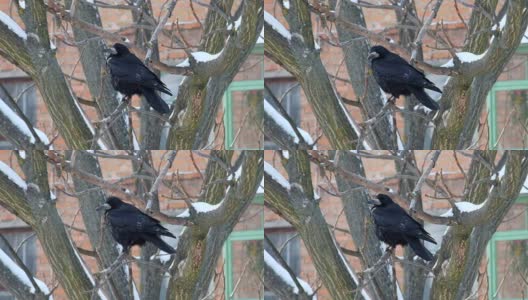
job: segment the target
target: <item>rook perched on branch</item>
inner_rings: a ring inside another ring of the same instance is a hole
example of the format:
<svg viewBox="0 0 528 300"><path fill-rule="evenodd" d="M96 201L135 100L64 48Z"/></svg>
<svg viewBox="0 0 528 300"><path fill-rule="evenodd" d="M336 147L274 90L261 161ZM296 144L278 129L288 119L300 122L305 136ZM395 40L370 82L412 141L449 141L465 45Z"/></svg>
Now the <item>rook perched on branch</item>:
<svg viewBox="0 0 528 300"><path fill-rule="evenodd" d="M397 98L401 95L408 95L413 94L423 105L432 110L438 110L439 106L424 90L424 88L441 93L443 92L424 76L424 74L405 61L404 59L381 46L375 46L370 49L368 57L370 61L374 77L384 92L388 93Z"/></svg>
<svg viewBox="0 0 528 300"><path fill-rule="evenodd" d="M127 253L133 245L143 245L146 241L150 242L160 249L168 253L175 253L175 250L161 239L160 236L176 237L164 227L160 223L157 219L152 218L135 207L122 201L116 197L109 197L105 203L97 208L97 210L106 209L105 216L107 221L111 227L111 233L114 238L123 248L123 252Z"/></svg>
<svg viewBox="0 0 528 300"><path fill-rule="evenodd" d="M129 50L124 44L116 43L110 50L111 53L108 58L108 65L112 79L112 84L115 89L124 95L128 100L133 94L143 95L152 108L162 114L170 112L168 104L156 93L159 91L172 96L172 94L165 84L151 71L133 54Z"/></svg>
<svg viewBox="0 0 528 300"><path fill-rule="evenodd" d="M433 255L424 247L420 240L425 240L435 244L436 242L427 231L424 230L423 226L406 213L400 206L393 202L391 198L384 194L378 194L376 199L369 200L369 204L373 204L372 213L376 227L376 234L378 238L392 248L396 247L396 245L400 245L404 246L408 244L418 256L425 260L429 261L433 259Z"/></svg>

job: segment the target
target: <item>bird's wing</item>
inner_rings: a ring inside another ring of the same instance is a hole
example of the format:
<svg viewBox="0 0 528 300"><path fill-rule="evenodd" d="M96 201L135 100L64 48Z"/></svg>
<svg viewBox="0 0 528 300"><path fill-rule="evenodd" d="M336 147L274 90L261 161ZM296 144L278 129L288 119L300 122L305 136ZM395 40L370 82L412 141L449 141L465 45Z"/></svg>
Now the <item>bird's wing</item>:
<svg viewBox="0 0 528 300"><path fill-rule="evenodd" d="M398 85L410 85L418 87L423 87L428 81L422 73L404 61L404 63L389 61L380 61L373 64L374 73L375 71L377 76L391 84Z"/></svg>
<svg viewBox="0 0 528 300"><path fill-rule="evenodd" d="M110 68L113 76L117 76L122 80L130 83L134 83L144 87L151 88L161 91L167 94L172 95L170 91L162 81L158 77L158 76L145 66L141 60L132 54L129 54L124 56L112 59L109 62Z"/></svg>
<svg viewBox="0 0 528 300"><path fill-rule="evenodd" d="M415 220L404 211L401 207L395 205L392 207L388 207L374 210L374 218L377 226L382 227L388 231L411 233L417 234L421 232L423 226Z"/></svg>
<svg viewBox="0 0 528 300"><path fill-rule="evenodd" d="M127 209L114 209L108 213L107 218L111 226L116 228L116 229L140 233L155 233L157 232L156 228L160 222L143 213L136 209L138 211L134 211Z"/></svg>

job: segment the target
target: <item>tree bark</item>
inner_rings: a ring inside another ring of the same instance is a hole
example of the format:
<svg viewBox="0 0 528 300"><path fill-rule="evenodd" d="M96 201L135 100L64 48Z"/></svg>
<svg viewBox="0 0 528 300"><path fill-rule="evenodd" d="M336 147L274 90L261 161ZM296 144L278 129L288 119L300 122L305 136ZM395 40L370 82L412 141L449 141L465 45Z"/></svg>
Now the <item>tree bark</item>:
<svg viewBox="0 0 528 300"><path fill-rule="evenodd" d="M323 283L328 290L333 299L351 299L357 294L362 295L356 291L357 286L347 262L337 248L337 243L329 230L318 204L313 196L313 188L311 180L310 164L307 151L291 151L286 167L291 185L289 192L276 182L271 175L265 172L265 201L267 206L295 227L299 233L319 275Z"/></svg>
<svg viewBox="0 0 528 300"><path fill-rule="evenodd" d="M249 55L257 40L262 28L263 2L256 0L242 2L243 8L240 27L226 40L220 29L227 28L227 23L223 15L213 9L209 9L204 25L204 30L199 50L214 54L221 52L220 56L215 60L203 63L198 63L189 57L191 65L196 64L193 68L195 74L191 77L186 77L181 83L174 110L170 118L171 127L167 143L167 149L201 149L208 144L210 136L223 95L244 61ZM223 11L230 11L233 4L232 0L224 1L214 0L210 3Z"/></svg>
<svg viewBox="0 0 528 300"><path fill-rule="evenodd" d="M384 254L381 250L382 246L375 233L375 227L371 217L369 207L367 203L370 197L366 190L358 185L350 182L340 176L336 176L338 191L342 194L341 198L344 206L344 210L348 226L355 246L366 264L362 267L366 269L374 265ZM376 274L373 281L369 286L374 295L378 295L381 299L393 299L397 298L395 293L396 289L395 283L391 278L392 275L387 268L381 268ZM365 172L361 160L350 153L345 151L338 151L335 156L335 159L342 168L365 177Z"/></svg>
<svg viewBox="0 0 528 300"><path fill-rule="evenodd" d="M508 153L506 161L504 176L497 181L490 192L483 187L475 189L468 200L477 203L486 199L492 203L486 222L474 227L459 225L453 226L445 237L440 255L442 260L438 263L439 267L435 272L435 278L432 290L432 299L464 299L471 294L471 288L476 278L477 271L488 242L491 237L508 211L515 202L524 183L528 172L528 151L513 151ZM475 175L474 182L482 178L489 178L489 171L485 171L481 168L479 172L473 164L471 173ZM482 153L485 160L492 163L495 153Z"/></svg>

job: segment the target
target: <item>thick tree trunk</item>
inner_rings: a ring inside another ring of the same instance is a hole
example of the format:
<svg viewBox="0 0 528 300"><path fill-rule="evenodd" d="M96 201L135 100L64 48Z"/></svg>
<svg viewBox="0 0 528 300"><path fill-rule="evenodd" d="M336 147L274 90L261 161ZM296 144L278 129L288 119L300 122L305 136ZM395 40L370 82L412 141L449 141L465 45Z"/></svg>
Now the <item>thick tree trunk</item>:
<svg viewBox="0 0 528 300"><path fill-rule="evenodd" d="M371 267L385 254L381 251L382 246L375 233L375 227L372 220L367 202L371 197L365 189L356 184L352 183L337 175L336 179L338 190L342 194L341 198L343 202L345 214L349 229L356 248L365 262L363 269ZM397 299L395 282L391 278L393 273L389 273L388 268L381 268L375 275L372 284L369 284L373 295L377 295L381 299ZM335 159L341 168L365 177L365 172L361 160L349 152L343 151L337 151Z"/></svg>
<svg viewBox="0 0 528 300"><path fill-rule="evenodd" d="M96 207L105 202L105 195L103 191L96 186L74 176L73 177L74 188L78 195L80 210L85 228L91 243L100 260L101 269L105 269L114 263L119 255L116 242L112 237L108 226L100 226L103 221L103 217L101 212L96 211ZM133 296L128 289L122 288L127 286L129 282L123 268L118 268L111 274L107 290L115 299L133 299ZM78 168L84 171L102 178L101 170L97 159L92 156L81 151L76 151L74 164Z"/></svg>
<svg viewBox="0 0 528 300"><path fill-rule="evenodd" d="M360 298L361 294L357 289L357 284L346 260L337 247L337 243L331 233L316 200L314 198L309 159L307 151L290 151L290 157L286 166L291 186L288 192L283 186L276 182L271 175L265 172L265 199L266 205L295 227L299 233L318 273L323 283L328 290L333 299L353 299L357 294Z"/></svg>
<svg viewBox="0 0 528 300"><path fill-rule="evenodd" d="M524 183L528 172L528 151L513 151L508 153L503 177L496 184L491 191L485 186L473 189L468 200L475 203L480 203L486 199L492 203L485 223L472 227L457 225L452 226L449 233L445 236L439 258L438 267L435 271L435 279L433 283L432 299L464 299L471 294L471 288L476 278L478 268L488 242L504 217L515 202ZM489 178L490 171L480 167L479 171L473 164L471 173L476 176L470 182L476 182L480 179ZM481 154L485 161L493 162L494 152Z"/></svg>
<svg viewBox="0 0 528 300"><path fill-rule="evenodd" d="M112 87L103 52L105 48L105 41L77 26L72 27L75 40L83 46L78 47L81 63L88 87L93 100L95 101L102 114L102 118L109 116L118 106L121 100L114 88ZM106 132L103 136L110 146L111 144L113 149L130 149L130 145L129 134L126 123L127 116L124 112L113 122L109 124L109 132ZM75 16L81 20L100 27L102 26L101 18L96 7L89 3L82 1L76 1ZM72 0L67 0L65 3L66 7L70 7Z"/></svg>
<svg viewBox="0 0 528 300"><path fill-rule="evenodd" d="M203 196L204 201L213 204L219 203L223 196L225 201L230 201L231 206L223 217L222 222L213 226L203 226L199 224L186 228L180 239L175 261L172 266L170 272L172 276L169 283L168 298L181 300L194 299L202 299L207 294L217 261L222 251L222 246L245 210L250 204L254 197L262 178L263 155L261 151L244 151L241 175L237 182L230 188L228 193L224 196L225 188L224 184L212 184L220 180L225 179L228 174L223 165L210 158L206 173L206 178L203 185L207 192ZM230 166L232 152L214 151L210 154Z"/></svg>
<svg viewBox="0 0 528 300"><path fill-rule="evenodd" d="M23 165L23 170L26 175L28 184L28 188L26 192L28 205L35 221L32 227L36 234L44 252L51 266L54 275L63 288L69 299L78 300L84 300L93 299L91 295L95 295L95 299L99 299L99 297L94 289L94 282L83 263L74 245L66 231L62 220L56 208L55 203L50 197L50 192L48 184L47 161L44 151L32 151L27 154L27 158Z"/></svg>

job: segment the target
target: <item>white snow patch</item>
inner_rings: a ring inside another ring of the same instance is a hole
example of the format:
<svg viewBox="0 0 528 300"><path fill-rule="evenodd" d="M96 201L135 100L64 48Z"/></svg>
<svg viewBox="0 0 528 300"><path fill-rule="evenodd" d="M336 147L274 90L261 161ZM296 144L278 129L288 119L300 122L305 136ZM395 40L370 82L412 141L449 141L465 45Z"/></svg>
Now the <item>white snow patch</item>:
<svg viewBox="0 0 528 300"><path fill-rule="evenodd" d="M270 176L277 182L286 189L289 190L290 188L290 184L274 167L270 164L266 162L264 162L264 172L268 174Z"/></svg>
<svg viewBox="0 0 528 300"><path fill-rule="evenodd" d="M26 7L26 5L25 0L18 0L19 5L21 9L25 9Z"/></svg>
<svg viewBox="0 0 528 300"><path fill-rule="evenodd" d="M289 40L291 39L291 33L274 17L270 14L268 12L264 11L264 21L270 25L271 27L285 38Z"/></svg>
<svg viewBox="0 0 528 300"><path fill-rule="evenodd" d="M81 257L78 252L76 247L71 239L71 237L69 240L72 247L73 250L74 248L74 252L86 275L92 284L95 285L95 283L91 273L86 266L83 259ZM102 293L101 289L98 289L98 294L101 300L107 300L106 296Z"/></svg>
<svg viewBox="0 0 528 300"><path fill-rule="evenodd" d="M461 62L462 63L470 63L478 60L485 56L485 55L487 51L483 53L478 55L470 52L460 52L456 53L457 56ZM452 58L449 61L442 65L442 67L454 67L454 63Z"/></svg>
<svg viewBox="0 0 528 300"><path fill-rule="evenodd" d="M284 8L286 9L290 9L290 5L289 0L284 0L283 3Z"/></svg>
<svg viewBox="0 0 528 300"><path fill-rule="evenodd" d="M292 137L294 143L299 143L299 138L288 121L269 103L268 103L267 99L264 99L264 109L265 113L279 125L288 135ZM300 133L307 144L311 145L313 144L313 140L309 133L304 130L300 128L297 128Z"/></svg>
<svg viewBox="0 0 528 300"><path fill-rule="evenodd" d="M283 281L285 283L292 287L293 294L299 294L299 290L293 279L284 267L278 262L264 249L264 261L269 267L275 271L275 272ZM313 295L313 290L309 284L305 281L297 277L297 280L305 292L309 295ZM313 299L317 299L315 295Z"/></svg>
<svg viewBox="0 0 528 300"><path fill-rule="evenodd" d="M27 188L27 183L10 167L6 164L0 161L0 173L2 173L7 176L9 180L10 180L21 188L21 189L26 190Z"/></svg>
<svg viewBox="0 0 528 300"><path fill-rule="evenodd" d="M216 59L222 54L223 50L215 54L211 54L207 52L200 51L191 53L191 54L197 62L207 62Z"/></svg>
<svg viewBox="0 0 528 300"><path fill-rule="evenodd" d="M480 204L476 204L469 202L461 201L463 202L456 202L455 204L460 211L460 212L465 213L471 212L480 209L486 203L484 202ZM449 209L449 210L440 216L444 217L452 217L453 215L452 209Z"/></svg>
<svg viewBox="0 0 528 300"><path fill-rule="evenodd" d="M0 11L0 23L4 23L7 27L21 38L25 40L27 39L27 33L10 17L6 14L4 12Z"/></svg>
<svg viewBox="0 0 528 300"><path fill-rule="evenodd" d="M36 128L34 128L35 131L42 143L43 143L49 146L50 142L46 134L42 131Z"/></svg>
<svg viewBox="0 0 528 300"><path fill-rule="evenodd" d="M200 213L204 213L215 210L216 209L222 205L223 201L223 200L216 204L212 204L204 202L196 202L192 203L192 205L198 214ZM190 217L189 209L186 209L186 210L178 215L178 217L182 217L182 218L186 217Z"/></svg>
<svg viewBox="0 0 528 300"><path fill-rule="evenodd" d="M92 134L93 135L95 136L95 131L91 123L88 119L84 111L80 106L78 102L79 101L73 101L77 107L79 111L79 112L82 116L84 121ZM100 150L109 150L100 138L97 141L97 145L99 146ZM70 91L71 95L74 99L76 98L71 90Z"/></svg>
<svg viewBox="0 0 528 300"><path fill-rule="evenodd" d="M355 131L359 138L361 138L361 132L358 125L356 123L350 116L348 111L343 104L336 92L336 98L338 98L338 102L342 109L344 114L346 115L349 122ZM372 149L366 140L363 140L363 146L365 149L366 150L372 150Z"/></svg>
<svg viewBox="0 0 528 300"><path fill-rule="evenodd" d="M193 52L191 54L195 60L199 63L203 63L211 61L216 59L222 54L223 50L215 54L209 54L211 53L201 51ZM183 61L176 66L178 67L189 67L190 65L189 59L188 58Z"/></svg>
<svg viewBox="0 0 528 300"><path fill-rule="evenodd" d="M4 100L0 98L0 113L5 115L5 117L9 119L11 123L17 127L23 134L27 136L30 142L31 143L35 143L35 138L26 124L4 101Z"/></svg>
<svg viewBox="0 0 528 300"><path fill-rule="evenodd" d="M18 277L21 282L28 287L30 293L35 293L36 291L30 279L24 271L0 248L0 265L8 269L17 277ZM49 295L50 291L46 284L42 281L34 277L32 278L38 286L42 293ZM53 298L51 295L50 298L52 300Z"/></svg>
<svg viewBox="0 0 528 300"><path fill-rule="evenodd" d="M341 248L338 244L335 238L332 234L332 238L337 251L341 258L349 273L353 279L356 283L357 284L359 284L359 280L354 272L350 267L348 261L344 256L342 253ZM370 296L362 287L361 292L361 293L364 299L367 300L371 300Z"/></svg>

